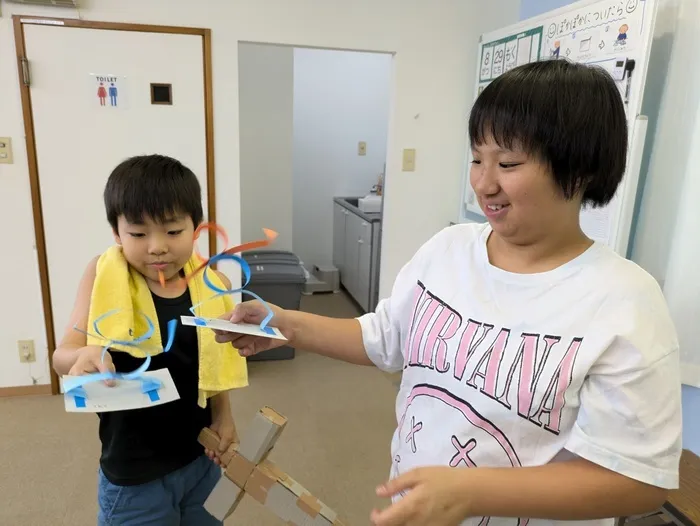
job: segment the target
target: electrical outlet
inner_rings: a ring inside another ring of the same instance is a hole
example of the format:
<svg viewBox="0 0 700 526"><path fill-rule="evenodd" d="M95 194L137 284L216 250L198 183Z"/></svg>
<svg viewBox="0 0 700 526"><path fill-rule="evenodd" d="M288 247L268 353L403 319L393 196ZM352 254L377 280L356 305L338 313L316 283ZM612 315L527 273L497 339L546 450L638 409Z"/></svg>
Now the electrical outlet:
<svg viewBox="0 0 700 526"><path fill-rule="evenodd" d="M361 156L365 156L366 154L366 142L363 141L358 143L358 155Z"/></svg>
<svg viewBox="0 0 700 526"><path fill-rule="evenodd" d="M405 172L411 172L415 171L415 161L416 149L403 149L403 157L402 170Z"/></svg>
<svg viewBox="0 0 700 526"><path fill-rule="evenodd" d="M18 350L21 363L26 363L35 362L36 360L34 342L33 340L19 340L18 343Z"/></svg>
<svg viewBox="0 0 700 526"><path fill-rule="evenodd" d="M13 164L12 146L10 137L0 137L0 163L5 164Z"/></svg>

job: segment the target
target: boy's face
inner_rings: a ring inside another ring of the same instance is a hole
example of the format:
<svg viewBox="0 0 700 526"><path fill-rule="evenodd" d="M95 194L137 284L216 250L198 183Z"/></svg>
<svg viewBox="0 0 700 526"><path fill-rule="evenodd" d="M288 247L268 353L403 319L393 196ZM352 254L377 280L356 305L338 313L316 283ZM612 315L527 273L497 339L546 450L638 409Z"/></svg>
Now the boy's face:
<svg viewBox="0 0 700 526"><path fill-rule="evenodd" d="M191 217L187 215L174 215L162 223L154 221L146 216L142 223L129 223L123 215L118 218L118 230L114 234L116 242L122 246L124 255L129 264L145 276L149 280L157 283L159 279L159 270L163 272L166 280L170 280L179 276L179 272L192 255L194 246L194 226Z"/></svg>
<svg viewBox="0 0 700 526"><path fill-rule="evenodd" d="M470 179L479 203L493 230L501 236L517 244L527 244L548 236L553 232L570 223L578 224L578 216L581 204L580 196L569 201L556 183L548 166L530 156L526 152L503 149L491 138L485 143L473 148L474 163L471 168Z"/></svg>

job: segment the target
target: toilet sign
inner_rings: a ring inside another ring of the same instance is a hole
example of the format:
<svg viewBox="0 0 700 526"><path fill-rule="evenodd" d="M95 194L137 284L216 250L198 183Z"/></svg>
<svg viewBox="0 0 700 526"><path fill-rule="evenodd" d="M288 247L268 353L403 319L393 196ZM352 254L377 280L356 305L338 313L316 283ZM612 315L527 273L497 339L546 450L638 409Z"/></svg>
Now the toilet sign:
<svg viewBox="0 0 700 526"><path fill-rule="evenodd" d="M112 74L89 74L91 79L89 96L92 101L92 106L106 110L110 110L125 109L127 100L126 85L126 77Z"/></svg>

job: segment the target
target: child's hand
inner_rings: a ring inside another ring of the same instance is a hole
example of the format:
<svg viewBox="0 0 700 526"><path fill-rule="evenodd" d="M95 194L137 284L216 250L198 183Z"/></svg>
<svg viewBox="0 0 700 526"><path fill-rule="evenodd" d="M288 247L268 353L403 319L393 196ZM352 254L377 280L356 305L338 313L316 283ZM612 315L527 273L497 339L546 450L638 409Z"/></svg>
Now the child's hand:
<svg viewBox="0 0 700 526"><path fill-rule="evenodd" d="M217 342L222 343L230 342L238 351L240 355L246 357L284 345L285 341L258 336L241 334L226 331L214 330ZM220 317L233 323L247 323L257 325L261 323L269 314L267 307L257 300L240 302L234 310ZM267 304L273 312L273 317L269 325L278 328L286 338L291 338L291 332L285 326L286 317L284 310L272 304Z"/></svg>
<svg viewBox="0 0 700 526"><path fill-rule="evenodd" d="M104 353L104 360L102 357L103 348L99 346L87 346L77 350L78 358L69 372L69 375L76 376L81 376L87 374L98 372L115 372L115 368L111 356L108 352ZM105 383L109 386L115 386L115 380L106 380Z"/></svg>
<svg viewBox="0 0 700 526"><path fill-rule="evenodd" d="M238 437L232 415L228 412L224 413L222 411L222 415L215 415L210 429L217 433L220 438L219 449L216 451L205 449L206 455L217 465L222 466L221 455L227 451L234 442L238 443Z"/></svg>
<svg viewBox="0 0 700 526"><path fill-rule="evenodd" d="M389 498L401 492L407 492L404 498L381 511L375 509L371 515L372 524L376 526L395 526L433 524L444 526L457 526L469 516L469 494L464 484L469 472L468 468L431 467L412 470L377 488L377 496Z"/></svg>

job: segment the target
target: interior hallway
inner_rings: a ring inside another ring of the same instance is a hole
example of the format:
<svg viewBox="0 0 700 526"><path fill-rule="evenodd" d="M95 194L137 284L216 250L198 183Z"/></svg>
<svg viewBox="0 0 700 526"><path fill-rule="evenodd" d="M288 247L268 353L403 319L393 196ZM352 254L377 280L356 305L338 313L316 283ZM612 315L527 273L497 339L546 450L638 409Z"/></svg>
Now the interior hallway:
<svg viewBox="0 0 700 526"><path fill-rule="evenodd" d="M301 351L294 360L274 362L254 362L250 364L250 387L233 393L232 398L237 425L241 431L259 408L267 404L287 417L289 422L270 458L352 525L368 524L370 509L383 503L374 496L374 488L387 477L390 465L389 445L395 424L394 407L397 380L375 369L348 365ZM96 523L96 488L99 447L96 416L65 413L61 396L0 399L0 495L0 524L11 526L88 526ZM344 294L303 296L301 309L338 317L355 316L359 312ZM277 526L281 521L247 496L226 524Z"/></svg>

